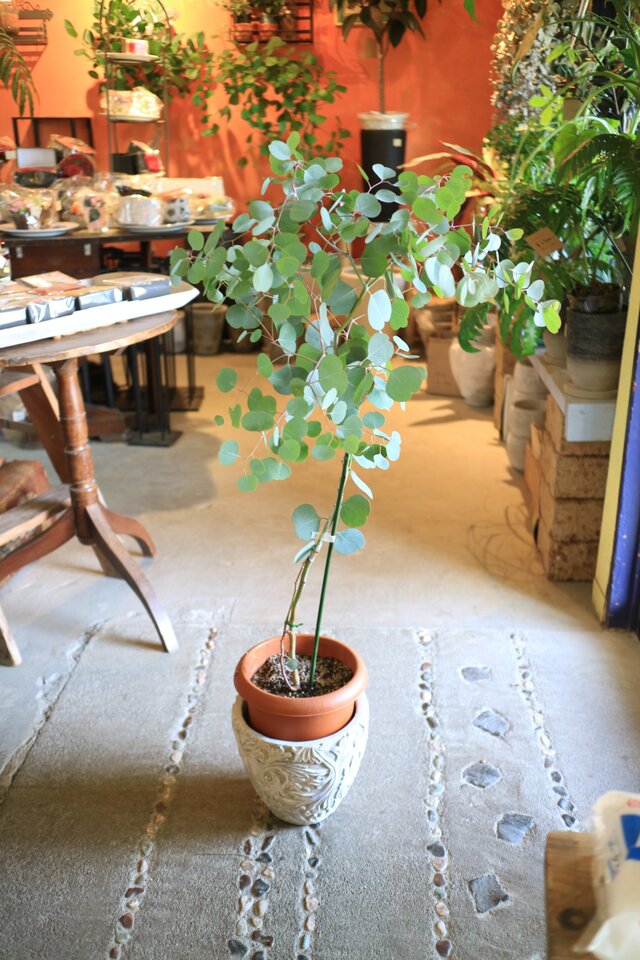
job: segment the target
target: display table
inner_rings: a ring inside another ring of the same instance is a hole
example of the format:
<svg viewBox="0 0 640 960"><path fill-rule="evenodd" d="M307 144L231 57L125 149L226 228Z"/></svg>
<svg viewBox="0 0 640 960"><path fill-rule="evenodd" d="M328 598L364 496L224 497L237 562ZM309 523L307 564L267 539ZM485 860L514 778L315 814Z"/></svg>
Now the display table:
<svg viewBox="0 0 640 960"><path fill-rule="evenodd" d="M195 224L177 230L170 226L153 228L150 232L139 233L122 228L110 229L102 233L79 229L54 239L39 238L36 230L31 238L16 238L4 233L0 238L9 248L12 266L12 278L17 279L37 273L58 270L83 278L97 275L101 270L101 247L114 243L139 243L143 271L151 270L153 265L152 244L158 241L173 241L183 240L193 228L207 234L214 229L216 223L206 224Z"/></svg>
<svg viewBox="0 0 640 960"><path fill-rule="evenodd" d="M51 365L55 372L58 387L59 419L58 429L51 429L50 416L31 416L63 482L55 495L61 510L54 511L55 504L50 504L53 521L47 529L18 547L0 561L0 581L16 572L27 564L46 555L75 536L80 542L93 548L105 573L125 580L137 595L147 610L165 650L169 652L178 647L171 623L148 581L119 540L118 535L130 536L137 541L144 555L153 556L156 551L151 538L139 522L109 510L99 494L88 436L86 415L78 378L78 361L89 355L121 350L165 333L175 326L176 312L168 312L147 316L127 322L50 340L18 345L0 350L0 369L32 368L40 364ZM10 511L3 516L5 527L10 520Z"/></svg>

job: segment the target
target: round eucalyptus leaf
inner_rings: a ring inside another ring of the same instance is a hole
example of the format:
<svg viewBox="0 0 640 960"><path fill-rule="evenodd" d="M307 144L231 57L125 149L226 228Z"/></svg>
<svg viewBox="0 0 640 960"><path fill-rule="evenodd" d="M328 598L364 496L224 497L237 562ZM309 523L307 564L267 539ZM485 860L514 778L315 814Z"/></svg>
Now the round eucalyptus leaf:
<svg viewBox="0 0 640 960"><path fill-rule="evenodd" d="M288 145L282 141L276 140L270 144L268 149L272 156L281 161L286 161L290 159L291 155L291 151Z"/></svg>
<svg viewBox="0 0 640 960"><path fill-rule="evenodd" d="M245 475L237 479L237 487L242 492L252 492L258 487L258 481L256 477L252 475Z"/></svg>
<svg viewBox="0 0 640 960"><path fill-rule="evenodd" d="M370 326L375 330L381 331L391 317L392 309L391 302L386 290L378 290L370 295L367 311L368 318Z"/></svg>
<svg viewBox="0 0 640 960"><path fill-rule="evenodd" d="M192 250L199 251L203 249L205 241L204 236L200 231L192 230L188 234L187 239L188 243Z"/></svg>
<svg viewBox="0 0 640 960"><path fill-rule="evenodd" d="M339 554L348 555L355 553L364 547L366 541L364 536L360 530L350 528L341 531L337 534L335 544L335 549Z"/></svg>
<svg viewBox="0 0 640 960"><path fill-rule="evenodd" d="M277 452L282 460L289 463L297 461L300 453L300 444L297 440L287 438L282 441L279 446Z"/></svg>
<svg viewBox="0 0 640 960"><path fill-rule="evenodd" d="M315 445L312 450L312 457L319 461L327 461L331 459L335 456L335 450L329 446L325 445Z"/></svg>
<svg viewBox="0 0 640 960"><path fill-rule="evenodd" d="M310 541L319 530L321 522L319 515L312 505L306 503L300 505L293 510L292 518L296 534L303 541Z"/></svg>
<svg viewBox="0 0 640 960"><path fill-rule="evenodd" d="M381 332L377 332L371 337L368 347L368 356L372 363L378 366L385 366L394 354L394 349L393 344L387 335Z"/></svg>
<svg viewBox="0 0 640 960"><path fill-rule="evenodd" d="M393 400L401 402L409 400L414 393L420 389L425 373L423 368L408 366L403 366L392 371L387 381L386 390L388 396Z"/></svg>
<svg viewBox="0 0 640 960"><path fill-rule="evenodd" d="M224 465L233 465L239 457L239 444L234 440L228 440L222 444L218 453L218 460Z"/></svg>
<svg viewBox="0 0 640 960"><path fill-rule="evenodd" d="M331 420L336 424L341 424L345 419L347 411L347 404L340 399L333 407L330 414Z"/></svg>
<svg viewBox="0 0 640 960"><path fill-rule="evenodd" d="M273 372L273 365L268 355L264 354L260 354L257 359L257 368L260 374L266 378L270 377Z"/></svg>
<svg viewBox="0 0 640 960"><path fill-rule="evenodd" d="M340 514L341 519L346 526L352 528L361 527L366 521L369 515L371 509L369 501L362 494L354 494L343 503Z"/></svg>
<svg viewBox="0 0 640 960"><path fill-rule="evenodd" d="M238 375L236 371L231 368L222 368L219 372L216 379L216 384L219 390L224 393L230 392L236 386L238 379Z"/></svg>
<svg viewBox="0 0 640 960"><path fill-rule="evenodd" d="M272 429L274 425L274 418L269 412L262 410L254 410L246 413L242 418L241 423L243 428L248 431L257 432L261 432Z"/></svg>
<svg viewBox="0 0 640 960"><path fill-rule="evenodd" d="M371 429L377 429L385 424L385 417L382 413L375 411L368 411L362 418L365 426Z"/></svg>
<svg viewBox="0 0 640 960"><path fill-rule="evenodd" d="M340 358L334 355L326 355L321 361L318 368L318 376L323 390L328 391L335 388L339 396L346 388L348 381L346 371Z"/></svg>
<svg viewBox="0 0 640 960"><path fill-rule="evenodd" d="M259 292L266 293L272 288L273 282L273 272L271 266L267 263L265 263L256 269L253 278L253 285L255 290Z"/></svg>

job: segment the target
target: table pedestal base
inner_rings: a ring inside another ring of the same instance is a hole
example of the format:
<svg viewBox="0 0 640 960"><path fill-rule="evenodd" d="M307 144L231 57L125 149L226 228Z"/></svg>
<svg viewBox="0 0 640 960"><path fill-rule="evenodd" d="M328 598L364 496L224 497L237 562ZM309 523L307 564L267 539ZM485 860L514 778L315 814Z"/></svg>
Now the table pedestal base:
<svg viewBox="0 0 640 960"><path fill-rule="evenodd" d="M171 623L150 584L119 539L118 535L134 537L145 556L154 556L156 552L153 542L140 522L111 511L101 501L94 474L93 462L88 437L86 416L77 374L78 360L73 358L54 365L58 384L60 411L60 425L64 442L64 451L71 504L46 530L13 551L0 562L0 580L16 572L24 566L46 555L76 536L80 542L93 548L105 573L126 581L145 607L167 652L177 649L177 642Z"/></svg>

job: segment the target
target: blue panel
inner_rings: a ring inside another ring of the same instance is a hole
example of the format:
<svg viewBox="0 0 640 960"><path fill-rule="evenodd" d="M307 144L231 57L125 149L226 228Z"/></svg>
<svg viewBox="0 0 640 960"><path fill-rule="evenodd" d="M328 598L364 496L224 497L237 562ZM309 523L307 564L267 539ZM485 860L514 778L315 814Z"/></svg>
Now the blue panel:
<svg viewBox="0 0 640 960"><path fill-rule="evenodd" d="M625 628L638 631L640 624L640 398L638 391L639 365L639 345L637 344L628 417L615 539L611 574L607 602L606 622L608 626Z"/></svg>

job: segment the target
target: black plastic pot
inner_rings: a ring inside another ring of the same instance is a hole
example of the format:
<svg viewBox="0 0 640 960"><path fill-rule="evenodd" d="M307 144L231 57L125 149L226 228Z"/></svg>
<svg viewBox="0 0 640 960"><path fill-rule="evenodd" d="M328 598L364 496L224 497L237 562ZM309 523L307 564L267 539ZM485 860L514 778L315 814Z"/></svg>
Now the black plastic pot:
<svg viewBox="0 0 640 960"><path fill-rule="evenodd" d="M381 164L397 171L399 167L404 164L406 152L406 131L396 125L387 129L361 129L361 165L370 180L370 184L376 184L380 179L373 169L374 164ZM388 221L393 213L397 209L397 205L385 202L382 206L381 214L373 219L379 222ZM397 192L392 185L385 184L385 188ZM365 183L365 188L370 185Z"/></svg>

